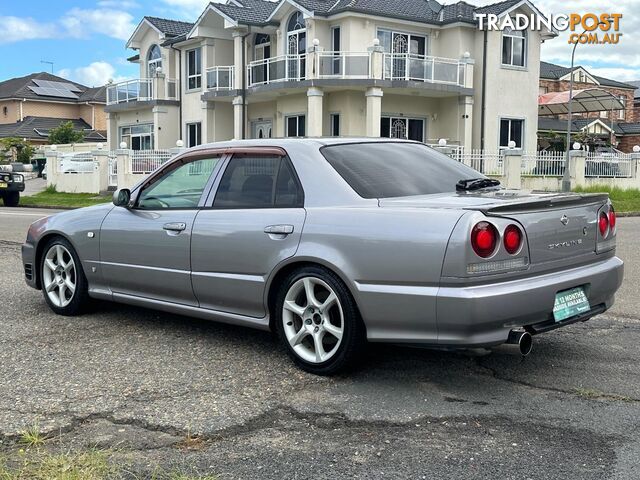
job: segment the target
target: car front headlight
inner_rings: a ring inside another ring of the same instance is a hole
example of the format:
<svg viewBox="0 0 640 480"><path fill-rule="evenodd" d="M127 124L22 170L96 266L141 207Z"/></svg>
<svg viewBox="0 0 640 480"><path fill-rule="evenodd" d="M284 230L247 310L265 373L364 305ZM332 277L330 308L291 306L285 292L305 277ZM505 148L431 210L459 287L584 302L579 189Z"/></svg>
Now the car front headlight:
<svg viewBox="0 0 640 480"><path fill-rule="evenodd" d="M3 182L8 182L11 178L11 176L9 175L0 175L0 180L5 181Z"/></svg>
<svg viewBox="0 0 640 480"><path fill-rule="evenodd" d="M23 183L24 181L24 176L20 174L13 174L13 180L14 182Z"/></svg>

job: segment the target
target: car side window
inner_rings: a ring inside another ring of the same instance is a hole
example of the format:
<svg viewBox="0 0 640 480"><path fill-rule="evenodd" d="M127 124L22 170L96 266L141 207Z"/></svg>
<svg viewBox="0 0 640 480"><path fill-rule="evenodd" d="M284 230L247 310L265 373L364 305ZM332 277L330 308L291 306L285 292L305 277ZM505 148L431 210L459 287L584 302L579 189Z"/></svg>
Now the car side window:
<svg viewBox="0 0 640 480"><path fill-rule="evenodd" d="M216 157L194 160L169 171L151 184L142 190L138 199L137 208L142 209L164 209L197 208L204 189L220 158Z"/></svg>
<svg viewBox="0 0 640 480"><path fill-rule="evenodd" d="M279 156L261 156L240 154L233 157L230 161L221 179L213 204L213 208L293 208L302 206L302 193L289 160Z"/></svg>

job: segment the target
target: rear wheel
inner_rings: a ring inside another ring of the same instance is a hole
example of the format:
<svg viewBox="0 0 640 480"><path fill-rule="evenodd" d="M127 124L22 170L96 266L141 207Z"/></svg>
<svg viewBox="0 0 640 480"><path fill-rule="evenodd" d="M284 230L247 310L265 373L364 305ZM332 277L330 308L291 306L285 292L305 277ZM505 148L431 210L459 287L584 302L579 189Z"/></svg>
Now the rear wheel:
<svg viewBox="0 0 640 480"><path fill-rule="evenodd" d="M346 367L355 360L364 341L364 332L356 305L344 284L335 274L323 268L314 266L303 268L291 274L285 281L279 292L276 303L276 328L281 341L296 364L305 371L320 375L328 375L333 374Z"/></svg>
<svg viewBox="0 0 640 480"><path fill-rule="evenodd" d="M81 313L88 303L87 281L82 268L80 260L72 246L66 239L59 237L50 240L45 246L40 266L42 290L46 302L55 313L66 316L73 316Z"/></svg>
<svg viewBox="0 0 640 480"><path fill-rule="evenodd" d="M17 207L19 203L20 197L20 193L18 192L7 192L3 194L3 201L5 206L10 207Z"/></svg>

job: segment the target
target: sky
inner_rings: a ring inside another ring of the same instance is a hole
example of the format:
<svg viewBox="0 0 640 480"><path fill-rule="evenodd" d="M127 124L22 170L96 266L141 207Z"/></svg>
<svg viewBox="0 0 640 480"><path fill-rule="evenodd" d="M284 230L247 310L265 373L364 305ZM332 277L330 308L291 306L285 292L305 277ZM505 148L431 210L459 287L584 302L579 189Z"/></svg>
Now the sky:
<svg viewBox="0 0 640 480"><path fill-rule="evenodd" d="M0 37L0 80L53 69L54 73L89 86L103 85L110 79L118 81L137 77L138 67L125 60L136 52L125 49L126 42L143 15L194 21L209 2L204 0L0 0L0 23L2 30ZM599 2L580 0L532 0L544 14L573 13L622 13L621 28L622 36L618 45L591 46L579 45L576 54L576 64L585 66L594 74L623 81L640 80L640 0L619 0L615 2ZM542 60L569 65L571 48L568 43L568 33L562 31L558 38L546 42L542 47ZM466 0L475 5L494 4L496 0ZM453 3L453 0L446 0L442 3Z"/></svg>

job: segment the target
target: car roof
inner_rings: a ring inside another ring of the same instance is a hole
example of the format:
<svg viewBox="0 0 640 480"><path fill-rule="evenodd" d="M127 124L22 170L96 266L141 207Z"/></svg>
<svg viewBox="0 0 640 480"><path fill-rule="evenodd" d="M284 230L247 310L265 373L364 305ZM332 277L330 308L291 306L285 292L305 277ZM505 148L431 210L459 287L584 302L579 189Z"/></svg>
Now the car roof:
<svg viewBox="0 0 640 480"><path fill-rule="evenodd" d="M283 138L261 139L234 140L221 142L217 142L200 145L192 150L197 150L214 148L253 147L280 147L285 148L289 146L312 145L318 148L326 146L347 144L360 143L417 143L412 141L401 139L381 138L359 137L302 137L298 138Z"/></svg>

